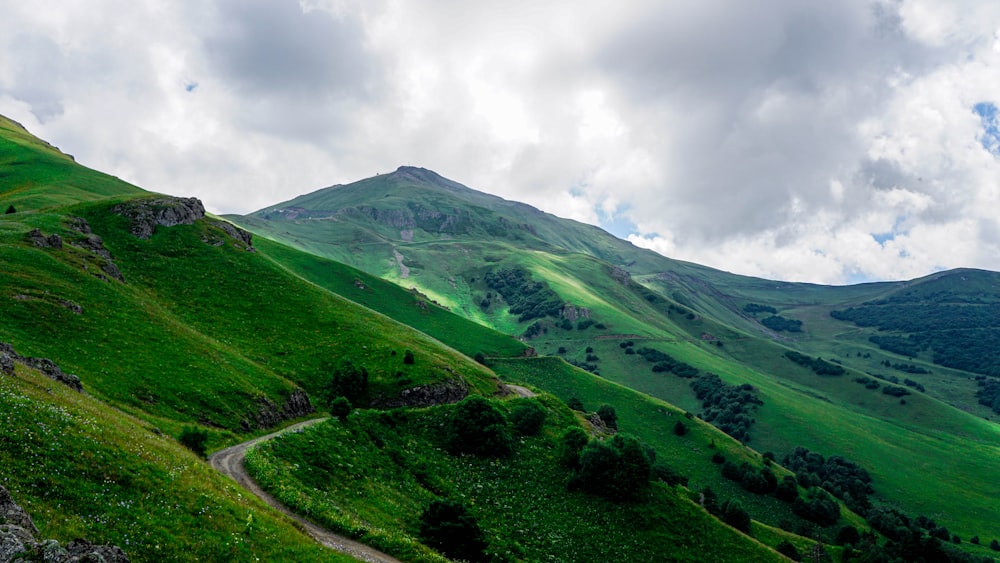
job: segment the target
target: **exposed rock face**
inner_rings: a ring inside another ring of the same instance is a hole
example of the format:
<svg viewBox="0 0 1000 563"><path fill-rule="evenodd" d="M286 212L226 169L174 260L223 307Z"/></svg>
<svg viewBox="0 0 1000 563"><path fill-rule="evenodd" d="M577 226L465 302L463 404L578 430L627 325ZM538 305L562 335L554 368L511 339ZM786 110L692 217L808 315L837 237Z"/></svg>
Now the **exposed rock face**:
<svg viewBox="0 0 1000 563"><path fill-rule="evenodd" d="M55 363L48 359L40 358L25 357L18 355L10 345L5 343L0 342L0 371L9 375L13 373L13 365L15 362L40 371L50 378L64 384L77 391L82 393L82 385L79 378L76 375L64 373Z"/></svg>
<svg viewBox="0 0 1000 563"><path fill-rule="evenodd" d="M45 236L39 229L35 228L28 232L26 236L26 239L37 247L44 248L62 249L63 243L62 238L56 234Z"/></svg>
<svg viewBox="0 0 1000 563"><path fill-rule="evenodd" d="M562 312L562 317L571 321L575 321L580 318L590 318L590 313L589 309L582 307L578 308L569 303L566 303Z"/></svg>
<svg viewBox="0 0 1000 563"><path fill-rule="evenodd" d="M382 398L374 400L372 406L379 408L420 407L424 407L457 402L465 398L469 392L467 385L462 380L452 380L442 383L420 386L404 390L396 397L386 399Z"/></svg>
<svg viewBox="0 0 1000 563"><path fill-rule="evenodd" d="M155 231L157 226L170 227L183 224L191 224L205 216L205 210L201 201L196 198L161 197L161 198L130 201L117 205L111 211L127 218L131 221L130 232L136 237L142 239L149 239Z"/></svg>
<svg viewBox="0 0 1000 563"><path fill-rule="evenodd" d="M265 429L274 427L283 421L302 417L315 411L306 393L300 389L295 389L280 409L275 402L266 397L258 397L259 410L253 414L253 420L243 420L241 424L243 430L248 432L255 429Z"/></svg>
<svg viewBox="0 0 1000 563"><path fill-rule="evenodd" d="M229 235L237 244L241 243L245 249L252 252L256 250L252 246L252 234L244 229L235 226L230 223L223 221L221 221L214 223Z"/></svg>
<svg viewBox="0 0 1000 563"><path fill-rule="evenodd" d="M37 529L29 515L16 503L6 489L0 485L0 563L17 563L33 561L43 561L47 563L128 563L129 559L123 550L116 546L92 544L86 540L78 539L71 541L64 547L54 540L36 540Z"/></svg>
<svg viewBox="0 0 1000 563"><path fill-rule="evenodd" d="M631 283L631 276L629 272L621 267L616 266L612 268L610 273L613 279L614 279L620 284L626 287L629 287Z"/></svg>
<svg viewBox="0 0 1000 563"><path fill-rule="evenodd" d="M124 283L125 279L116 265L110 252L103 244L103 240L100 236L93 234L89 225L85 219L73 216L69 220L69 227L85 236L70 243L72 245L93 254L93 261L97 263L101 273L93 274L102 280L115 279Z"/></svg>

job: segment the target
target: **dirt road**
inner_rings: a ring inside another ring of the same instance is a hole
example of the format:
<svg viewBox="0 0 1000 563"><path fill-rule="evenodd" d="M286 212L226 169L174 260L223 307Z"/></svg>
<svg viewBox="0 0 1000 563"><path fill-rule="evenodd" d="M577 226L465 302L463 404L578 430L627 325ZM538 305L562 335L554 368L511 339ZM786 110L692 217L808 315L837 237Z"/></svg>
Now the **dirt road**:
<svg viewBox="0 0 1000 563"><path fill-rule="evenodd" d="M325 421L325 417L298 423L280 431L245 442L217 452L209 457L212 467L235 480L239 485L300 524L307 533L323 545L361 560L374 563L401 563L399 560L354 540L335 534L316 525L291 511L255 483L247 473L244 467L244 459L248 448L261 442L271 439L284 432L292 431Z"/></svg>

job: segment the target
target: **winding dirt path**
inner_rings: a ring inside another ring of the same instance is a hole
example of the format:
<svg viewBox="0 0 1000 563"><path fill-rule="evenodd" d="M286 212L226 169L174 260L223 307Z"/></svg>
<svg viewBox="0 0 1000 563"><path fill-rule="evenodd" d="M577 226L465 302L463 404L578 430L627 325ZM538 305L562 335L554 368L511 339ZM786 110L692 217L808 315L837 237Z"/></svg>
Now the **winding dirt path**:
<svg viewBox="0 0 1000 563"><path fill-rule="evenodd" d="M241 486L274 508L291 518L303 527L307 533L321 544L329 548L346 554L363 561L374 563L402 563L401 561L361 543L329 531L316 525L288 509L254 482L245 470L244 461L247 450L258 443L269 440L283 433L299 429L328 420L324 417L295 424L277 432L262 436L217 452L209 457L209 461L213 468L232 478Z"/></svg>

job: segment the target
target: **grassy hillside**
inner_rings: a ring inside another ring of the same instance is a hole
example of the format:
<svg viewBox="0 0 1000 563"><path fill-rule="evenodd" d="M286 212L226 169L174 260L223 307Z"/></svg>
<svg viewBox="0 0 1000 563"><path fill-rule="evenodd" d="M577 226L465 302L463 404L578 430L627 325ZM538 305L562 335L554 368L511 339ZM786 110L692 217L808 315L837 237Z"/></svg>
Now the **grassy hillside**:
<svg viewBox="0 0 1000 563"><path fill-rule="evenodd" d="M443 498L462 501L485 532L493 560L630 561L761 561L780 560L778 555L732 529L721 525L680 491L655 484L637 503L615 503L586 493L567 491L568 471L557 463L558 433L572 417L558 402L546 400L549 420L540 435L519 438L512 456L498 459L446 454L440 428L450 406L398 411L388 415L366 412L354 413L346 423L332 421L265 444L247 458L253 475L285 501L335 528L358 535L409 561L438 561L442 558L419 543L420 514L432 500Z"/></svg>
<svg viewBox="0 0 1000 563"><path fill-rule="evenodd" d="M350 560L321 548L286 520L246 493L232 481L220 475L157 428L109 406L92 397L71 390L34 371L18 366L15 375L0 375L0 475L3 485L33 518L42 535L64 543L79 537L95 543L120 545L133 561L246 561L259 560L336 561Z"/></svg>

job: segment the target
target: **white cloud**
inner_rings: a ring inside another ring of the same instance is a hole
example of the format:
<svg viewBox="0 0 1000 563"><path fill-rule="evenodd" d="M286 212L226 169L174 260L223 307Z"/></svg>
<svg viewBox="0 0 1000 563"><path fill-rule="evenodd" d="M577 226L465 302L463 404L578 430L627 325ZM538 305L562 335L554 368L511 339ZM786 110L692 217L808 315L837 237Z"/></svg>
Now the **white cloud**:
<svg viewBox="0 0 1000 563"><path fill-rule="evenodd" d="M738 272L776 278L829 282L914 277L945 267L968 266L999 269L998 158L982 147L983 125L971 107L980 102L1000 103L1000 3L973 0L945 4L928 0L856 0L832 3L767 0L754 4L637 0L614 6L595 0L567 3L455 2L385 2L346 0L168 2L164 0L77 3L0 1L0 72L0 110L87 164L156 191L200 196L214 212L247 212L329 184L348 182L406 164L428 167L465 184L582 221L637 225L632 241L672 256Z"/></svg>

